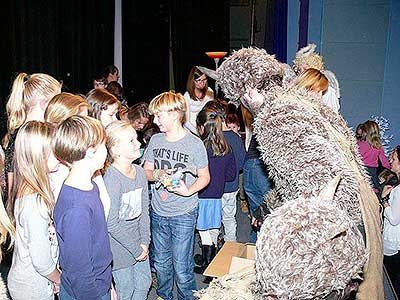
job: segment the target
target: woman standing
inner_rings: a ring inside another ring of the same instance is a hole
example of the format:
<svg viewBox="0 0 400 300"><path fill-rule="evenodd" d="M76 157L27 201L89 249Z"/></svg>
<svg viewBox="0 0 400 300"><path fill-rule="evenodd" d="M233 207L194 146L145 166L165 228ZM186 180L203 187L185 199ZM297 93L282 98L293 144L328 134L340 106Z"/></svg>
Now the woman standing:
<svg viewBox="0 0 400 300"><path fill-rule="evenodd" d="M383 233L384 255L384 263L395 289L396 294L400 295L400 252L399 254L400 246L400 185L393 187L388 185L384 187L382 194L382 198L385 199L385 196L389 195L389 200L384 202L384 228ZM394 150L391 156L392 170L400 179L400 146L397 146Z"/></svg>
<svg viewBox="0 0 400 300"><path fill-rule="evenodd" d="M208 87L207 76L203 73L196 67L193 67L190 72L188 77L187 84L187 91L184 95L185 100L187 108L186 113L186 118L185 127L198 136L198 134L196 127L196 119L198 114L203 108L206 103L214 99L214 94L212 89Z"/></svg>

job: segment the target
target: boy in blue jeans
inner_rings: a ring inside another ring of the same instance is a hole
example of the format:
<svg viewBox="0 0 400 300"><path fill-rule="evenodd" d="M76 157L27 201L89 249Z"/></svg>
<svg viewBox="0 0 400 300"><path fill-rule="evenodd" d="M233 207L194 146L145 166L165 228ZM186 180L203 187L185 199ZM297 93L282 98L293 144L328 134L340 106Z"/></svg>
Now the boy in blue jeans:
<svg viewBox="0 0 400 300"><path fill-rule="evenodd" d="M111 274L111 266L112 258L104 210L97 186L92 180L93 174L103 167L107 153L105 145L105 130L99 121L89 117L73 116L61 123L57 129L54 141L54 152L57 158L70 167L70 172L61 189L54 211L54 220L59 247L59 262L62 270L59 300L106 300L110 300Z"/></svg>
<svg viewBox="0 0 400 300"><path fill-rule="evenodd" d="M157 296L164 300L173 300L173 282L176 281L179 300L193 300L193 292L196 288L194 273L194 261L193 257L194 239L194 234L198 210L198 197L197 192L208 185L210 177L208 169L208 162L206 150L201 140L182 127L185 121L186 103L182 95L171 92L167 92L153 98L149 106L149 112L155 116L154 121L159 127L162 133L153 135L150 141L144 157L144 167L148 181L156 181L172 169L181 169L187 167L195 167L197 171L197 178L190 174L186 174L184 180L181 180L178 187L162 187L152 189L151 212L151 232L152 236L154 265L157 275Z"/></svg>

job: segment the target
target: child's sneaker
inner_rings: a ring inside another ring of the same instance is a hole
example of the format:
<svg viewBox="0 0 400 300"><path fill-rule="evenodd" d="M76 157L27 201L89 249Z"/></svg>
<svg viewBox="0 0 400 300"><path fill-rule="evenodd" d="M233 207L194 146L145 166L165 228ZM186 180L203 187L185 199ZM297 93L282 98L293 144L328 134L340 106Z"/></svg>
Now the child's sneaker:
<svg viewBox="0 0 400 300"><path fill-rule="evenodd" d="M241 200L240 207L241 205L241 210L242 212L248 214L246 213L250 213L249 212L248 204L246 200Z"/></svg>

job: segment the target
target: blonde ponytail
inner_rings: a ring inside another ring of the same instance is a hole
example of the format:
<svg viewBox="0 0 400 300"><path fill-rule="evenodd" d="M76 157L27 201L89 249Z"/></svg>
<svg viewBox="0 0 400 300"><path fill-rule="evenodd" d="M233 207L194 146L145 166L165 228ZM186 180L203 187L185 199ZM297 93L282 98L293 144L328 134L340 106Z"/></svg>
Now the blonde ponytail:
<svg viewBox="0 0 400 300"><path fill-rule="evenodd" d="M61 84L50 75L39 73L28 75L25 73L20 73L14 81L9 99L6 106L8 121L8 132L4 139L4 147L8 146L10 135L12 134L25 123L28 113L37 105L42 101L48 102L57 94L61 93Z"/></svg>
<svg viewBox="0 0 400 300"><path fill-rule="evenodd" d="M5 149L8 145L10 134L14 133L15 130L21 126L24 122L26 118L26 110L25 105L23 100L24 96L24 80L28 75L25 73L20 73L14 81L9 99L6 105L6 109L8 118L8 131L5 137L4 142Z"/></svg>

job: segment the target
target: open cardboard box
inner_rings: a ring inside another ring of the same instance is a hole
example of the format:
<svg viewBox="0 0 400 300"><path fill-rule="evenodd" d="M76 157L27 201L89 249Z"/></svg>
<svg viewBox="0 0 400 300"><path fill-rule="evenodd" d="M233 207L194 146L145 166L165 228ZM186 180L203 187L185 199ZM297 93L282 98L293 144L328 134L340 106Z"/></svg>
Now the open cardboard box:
<svg viewBox="0 0 400 300"><path fill-rule="evenodd" d="M255 249L256 249L254 244L246 244L234 242L226 242L209 265L203 274L203 275L213 277L219 277L237 272L245 268L249 267L254 266L255 262Z"/></svg>

